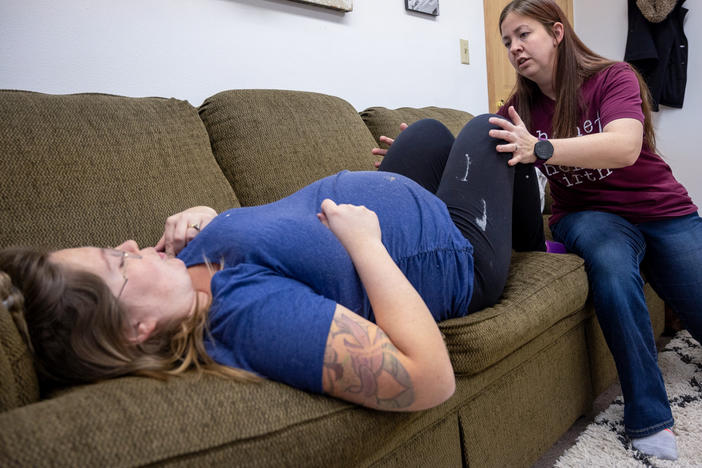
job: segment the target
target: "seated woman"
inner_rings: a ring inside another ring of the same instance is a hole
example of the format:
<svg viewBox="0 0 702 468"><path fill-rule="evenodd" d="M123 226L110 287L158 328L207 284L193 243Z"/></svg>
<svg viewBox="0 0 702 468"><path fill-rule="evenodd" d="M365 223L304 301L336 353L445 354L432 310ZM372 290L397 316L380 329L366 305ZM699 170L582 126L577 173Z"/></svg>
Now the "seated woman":
<svg viewBox="0 0 702 468"><path fill-rule="evenodd" d="M191 368L242 379L270 378L307 391L324 393L372 408L409 411L437 406L454 394L455 382L451 362L436 322L464 315L496 303L507 279L511 252L512 197L515 169L507 164L510 155L496 151L500 141L489 136L488 115L474 118L455 139L444 126L433 120L420 121L403 132L377 172L342 172L318 181L281 200L267 205L233 209L218 215L207 207L196 207L168 218L164 235L155 248L141 248L132 240L112 249L88 247L60 250L47 254L19 248L0 250L0 268L16 289L8 301L19 330L25 330L43 379L64 384L88 382L130 374L159 376L179 374ZM523 178L522 206L514 210L533 214L523 230L535 250L544 250L536 177Z"/></svg>

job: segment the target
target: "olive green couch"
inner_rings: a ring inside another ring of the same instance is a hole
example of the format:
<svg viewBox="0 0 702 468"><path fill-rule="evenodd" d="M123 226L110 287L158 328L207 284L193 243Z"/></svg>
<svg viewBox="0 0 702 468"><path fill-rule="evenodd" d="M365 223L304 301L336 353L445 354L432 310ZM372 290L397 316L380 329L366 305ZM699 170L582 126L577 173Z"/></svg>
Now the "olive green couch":
<svg viewBox="0 0 702 468"><path fill-rule="evenodd" d="M531 465L586 411L596 396L615 379L614 368L587 299L588 289L582 259L570 254L522 253L513 256L510 276L502 300L492 308L440 324L456 371L457 387L454 397L434 409L406 415L378 412L269 381L245 384L217 378L188 376L165 382L132 376L75 388L40 388L29 353L6 310L0 306L0 466L124 466L147 465L201 466L369 466L498 467ZM203 203L219 210L274 201L321 177L343 170L374 170L371 152L380 134L396 135L400 122L435 116L456 132L472 115L451 109L370 108L360 113L340 98L314 93L267 90L224 91L207 99L199 108L177 99L124 97L99 94L55 95L7 90L0 92L0 246L31 245L49 249L86 245L111 246L133 237L142 245L153 245L160 236L167 215ZM652 293L649 303L657 336L663 329L663 305Z"/></svg>

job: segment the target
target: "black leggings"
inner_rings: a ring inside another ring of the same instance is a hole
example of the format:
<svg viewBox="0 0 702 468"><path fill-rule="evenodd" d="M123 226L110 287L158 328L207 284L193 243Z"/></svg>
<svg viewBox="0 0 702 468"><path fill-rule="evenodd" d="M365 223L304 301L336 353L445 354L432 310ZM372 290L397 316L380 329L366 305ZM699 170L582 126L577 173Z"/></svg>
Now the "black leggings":
<svg viewBox="0 0 702 468"><path fill-rule="evenodd" d="M508 277L512 248L518 251L546 251L537 178L533 164L519 164L513 167L506 165L512 153L498 153L495 147L504 141L488 136L489 129L498 127L489 123L488 118L500 116L486 114L472 118L455 139L443 124L435 120L425 119L412 124L398 136L380 165L379 170L397 173L409 177L433 193L445 203L455 225L474 247L474 290L468 312L474 312L493 305L499 300Z"/></svg>

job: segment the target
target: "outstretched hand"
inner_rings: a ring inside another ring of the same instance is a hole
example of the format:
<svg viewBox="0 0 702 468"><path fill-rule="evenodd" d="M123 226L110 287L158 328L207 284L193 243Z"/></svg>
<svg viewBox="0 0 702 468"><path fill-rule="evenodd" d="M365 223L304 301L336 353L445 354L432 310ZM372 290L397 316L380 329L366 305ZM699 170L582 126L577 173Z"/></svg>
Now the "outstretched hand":
<svg viewBox="0 0 702 468"><path fill-rule="evenodd" d="M372 154L383 157L387 154L388 149L382 149L377 147L372 149ZM380 142L385 144L389 147L394 143L394 139L388 137L384 135L379 137ZM408 124L404 122L400 124L400 132L404 131L408 126ZM374 164L376 168L380 166L380 162L375 162Z"/></svg>
<svg viewBox="0 0 702 468"><path fill-rule="evenodd" d="M508 143L496 146L497 152L513 153L512 158L507 162L511 167L519 163L533 163L536 159L533 149L538 139L530 134L514 107L510 105L508 113L513 122L502 118L493 117L489 119L489 122L500 127L502 130L493 129L488 133L492 137L504 140Z"/></svg>
<svg viewBox="0 0 702 468"><path fill-rule="evenodd" d="M168 217L165 224L164 233L161 238L157 243L155 247L157 251L164 252L170 256L175 256L217 215L215 210L206 206L197 206L183 211Z"/></svg>
<svg viewBox="0 0 702 468"><path fill-rule="evenodd" d="M381 231L377 215L371 210L363 206L347 204L336 204L332 199L325 199L321 204L321 212L317 214L318 219L338 238L341 243L349 252L361 247L368 241L381 241Z"/></svg>

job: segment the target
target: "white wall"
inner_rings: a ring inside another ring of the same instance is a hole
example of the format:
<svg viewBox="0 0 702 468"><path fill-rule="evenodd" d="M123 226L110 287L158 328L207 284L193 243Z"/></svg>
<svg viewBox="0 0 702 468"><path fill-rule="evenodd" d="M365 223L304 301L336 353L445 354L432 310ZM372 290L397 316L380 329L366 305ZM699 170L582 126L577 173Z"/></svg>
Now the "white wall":
<svg viewBox="0 0 702 468"><path fill-rule="evenodd" d="M688 0L685 5L690 10L687 15L684 29L689 45L687 88L683 108L677 109L661 106L659 112L653 114L658 146L666 161L671 167L677 179L685 186L696 205L702 210L702 147L699 136L702 131L699 124L699 111L702 107L702 88L699 84L702 80L702 56L699 52L699 48L702 43L702 12L700 2ZM611 59L623 60L626 43L628 25L627 0L574 0L575 14L575 29L580 38L595 51Z"/></svg>
<svg viewBox="0 0 702 468"><path fill-rule="evenodd" d="M354 11L346 13L280 0L0 0L0 88L26 89L51 93L103 92L134 96L164 96L185 99L198 106L206 96L231 88L277 88L322 92L345 98L358 110L377 105L389 107L437 105L480 113L488 111L482 0L441 0L438 18L404 11L404 0L354 0ZM702 108L702 88L694 85L702 79L702 56L695 51L702 40L702 15L695 2L687 1L690 11L685 28L690 44L687 91L684 110L664 108L654 118L660 147L679 180L684 183L696 203L702 207L702 162L695 136L699 134L695 110ZM576 31L595 50L613 59L623 59L627 25L627 0L574 0ZM470 40L471 65L459 64L459 37Z"/></svg>
<svg viewBox="0 0 702 468"><path fill-rule="evenodd" d="M345 14L328 9L281 0L0 0L0 88L26 89L51 93L103 92L134 96L164 96L185 99L198 106L206 97L222 90L237 88L271 88L315 91L343 97L359 110L378 105L389 107L438 105L480 113L488 111L482 0L441 0L438 18L405 11L403 0L354 0L353 11ZM472 64L460 64L459 38L469 39Z"/></svg>

